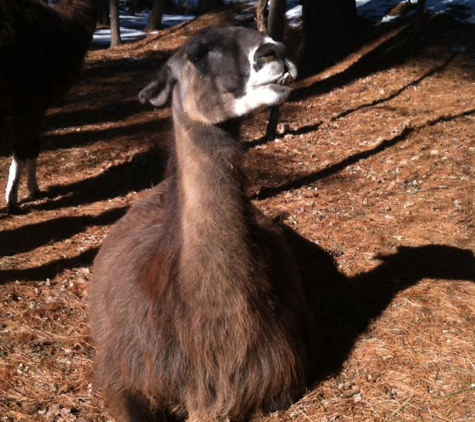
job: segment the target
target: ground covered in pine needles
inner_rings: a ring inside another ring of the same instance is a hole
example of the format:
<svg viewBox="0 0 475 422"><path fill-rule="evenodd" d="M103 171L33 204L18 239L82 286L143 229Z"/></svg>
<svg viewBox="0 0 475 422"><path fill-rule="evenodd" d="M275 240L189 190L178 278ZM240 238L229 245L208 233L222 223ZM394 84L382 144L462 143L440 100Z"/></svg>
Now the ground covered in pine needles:
<svg viewBox="0 0 475 422"><path fill-rule="evenodd" d="M258 417L258 421L429 421L466 422L475 420L475 214L475 29L443 18L427 19L418 38L412 38L405 26L368 29L367 41L354 54L324 71L298 81L289 102L283 106L278 138L270 143L265 140L266 115L254 118L244 127L247 151L245 166L249 180L249 194L257 207L286 225L309 288L322 333L321 380L286 411ZM25 185L21 191L23 215L9 216L0 208L0 421L108 421L100 395L93 387L91 371L95 348L89 336L87 301L92 261L111 225L140 197L162 180L166 150L170 137L170 109L156 110L138 103L137 94L162 62L201 27L232 22L232 12L221 12L166 31L118 49L90 51L81 77L65 101L48 112L39 165L39 181L46 197L35 201L27 200ZM4 192L10 159L6 150L0 156L0 191Z"/></svg>

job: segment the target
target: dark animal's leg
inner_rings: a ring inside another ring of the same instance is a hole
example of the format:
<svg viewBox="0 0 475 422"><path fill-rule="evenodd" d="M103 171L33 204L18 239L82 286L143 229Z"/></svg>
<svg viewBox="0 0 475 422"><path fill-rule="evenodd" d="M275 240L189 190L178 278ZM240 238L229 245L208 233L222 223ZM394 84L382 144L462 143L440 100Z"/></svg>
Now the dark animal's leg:
<svg viewBox="0 0 475 422"><path fill-rule="evenodd" d="M30 150L25 154L20 154L15 151L12 156L12 162L10 168L6 192L7 212L11 213L16 208L18 201L18 193L22 175L25 167L27 168L28 186L31 199L37 198L40 194L40 190L37 183L36 168L37 158L39 154L40 144L39 136L36 136L35 140L32 142Z"/></svg>
<svg viewBox="0 0 475 422"><path fill-rule="evenodd" d="M125 391L116 391L109 389L104 391L104 395L108 412L112 415L117 422L167 422L167 418L162 414L152 411L148 406L148 405L130 393Z"/></svg>
<svg viewBox="0 0 475 422"><path fill-rule="evenodd" d="M34 199L38 198L40 196L41 192L38 186L36 174L37 162L37 158L32 158L34 159L28 159L26 163L27 169L28 183L28 187L30 194L30 198Z"/></svg>
<svg viewBox="0 0 475 422"><path fill-rule="evenodd" d="M33 143L33 147L29 156L26 161L27 168L28 184L28 188L30 193L30 197L33 199L37 198L40 194L40 190L38 186L36 172L37 162L37 158L39 154L40 144L40 140L38 135Z"/></svg>
<svg viewBox="0 0 475 422"><path fill-rule="evenodd" d="M7 212L9 213L15 210L18 199L18 191L22 175L25 165L25 161L18 156L13 149L12 160L9 170L5 196L7 207ZM11 147L15 146L15 127L14 118L8 116L3 118L0 125L0 129L4 130L0 135L5 138L5 143Z"/></svg>
<svg viewBox="0 0 475 422"><path fill-rule="evenodd" d="M18 198L18 191L22 174L25 167L27 167L28 177L28 186L31 197L35 197L40 193L36 179L36 161L39 154L40 146L39 134L44 114L46 110L42 107L34 104L30 107L23 110L8 121L8 136L12 145L13 155L12 162L9 173L6 193L7 211L11 212L16 209Z"/></svg>
<svg viewBox="0 0 475 422"><path fill-rule="evenodd" d="M17 204L18 200L18 191L24 167L25 167L25 160L21 160L14 153L12 157L12 162L10 167L9 174L6 191L7 212L11 213L10 212L14 210Z"/></svg>

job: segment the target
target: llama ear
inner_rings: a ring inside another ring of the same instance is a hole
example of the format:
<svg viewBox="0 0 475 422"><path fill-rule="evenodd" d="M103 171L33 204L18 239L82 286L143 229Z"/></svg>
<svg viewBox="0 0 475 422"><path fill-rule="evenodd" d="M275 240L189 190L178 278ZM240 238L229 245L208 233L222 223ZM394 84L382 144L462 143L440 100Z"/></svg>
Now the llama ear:
<svg viewBox="0 0 475 422"><path fill-rule="evenodd" d="M146 87L142 89L138 96L139 100L142 104L149 102L154 106L159 107L164 106L171 94L175 81L169 63L167 63L159 72L156 79L149 83Z"/></svg>

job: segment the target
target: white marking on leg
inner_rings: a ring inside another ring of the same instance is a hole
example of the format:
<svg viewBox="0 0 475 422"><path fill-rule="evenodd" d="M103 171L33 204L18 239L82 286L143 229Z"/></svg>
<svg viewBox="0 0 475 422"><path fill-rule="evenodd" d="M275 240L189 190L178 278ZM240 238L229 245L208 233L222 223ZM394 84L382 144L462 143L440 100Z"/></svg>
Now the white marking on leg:
<svg viewBox="0 0 475 422"><path fill-rule="evenodd" d="M39 187L38 187L36 171L37 165L37 158L32 158L34 159L29 159L26 161L27 167L28 184L28 188L30 193L30 195L33 199L39 192Z"/></svg>
<svg viewBox="0 0 475 422"><path fill-rule="evenodd" d="M8 207L16 204L18 200L18 191L21 178L25 164L25 161L17 159L15 156L13 156L11 165L9 171L9 176L6 191L6 200Z"/></svg>

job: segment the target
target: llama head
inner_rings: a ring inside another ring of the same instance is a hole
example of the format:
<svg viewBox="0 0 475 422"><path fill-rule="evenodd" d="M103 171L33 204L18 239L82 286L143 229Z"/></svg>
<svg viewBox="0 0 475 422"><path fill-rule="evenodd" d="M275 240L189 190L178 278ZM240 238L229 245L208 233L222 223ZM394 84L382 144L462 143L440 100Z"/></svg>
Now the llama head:
<svg viewBox="0 0 475 422"><path fill-rule="evenodd" d="M291 91L287 84L297 77L297 68L285 55L284 45L256 31L242 28L214 28L203 31L193 38L177 53L169 59L152 82L140 92L139 98L142 103L148 102L157 107L164 105L173 92L173 97L193 120L208 124L215 124L257 112L267 107L279 104L285 101Z"/></svg>

